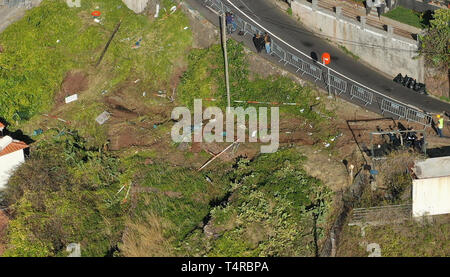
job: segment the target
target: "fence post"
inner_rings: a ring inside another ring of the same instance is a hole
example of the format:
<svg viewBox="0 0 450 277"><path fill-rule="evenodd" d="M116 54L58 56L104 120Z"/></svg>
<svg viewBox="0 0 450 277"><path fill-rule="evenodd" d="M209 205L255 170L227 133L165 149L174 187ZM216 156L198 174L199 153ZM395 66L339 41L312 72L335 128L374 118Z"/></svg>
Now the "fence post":
<svg viewBox="0 0 450 277"><path fill-rule="evenodd" d="M312 0L312 11L316 11L318 7L318 0Z"/></svg>
<svg viewBox="0 0 450 277"><path fill-rule="evenodd" d="M361 16L360 19L361 28L364 30L366 28L366 24L367 20L366 16Z"/></svg>
<svg viewBox="0 0 450 277"><path fill-rule="evenodd" d="M394 29L394 27L390 25L387 25L387 35L388 37L392 37Z"/></svg>
<svg viewBox="0 0 450 277"><path fill-rule="evenodd" d="M337 6L336 8L335 6L335 15L337 20L340 20L342 16L342 7Z"/></svg>

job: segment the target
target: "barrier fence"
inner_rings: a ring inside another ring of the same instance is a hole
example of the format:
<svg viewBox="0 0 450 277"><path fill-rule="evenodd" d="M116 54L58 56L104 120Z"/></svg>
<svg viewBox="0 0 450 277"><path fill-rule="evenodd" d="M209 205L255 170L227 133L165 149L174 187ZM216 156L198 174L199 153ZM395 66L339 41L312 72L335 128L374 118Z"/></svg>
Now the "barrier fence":
<svg viewBox="0 0 450 277"><path fill-rule="evenodd" d="M29 0L0 0L0 6L7 6L11 8L12 7L20 7L18 6L28 7L32 5L31 1Z"/></svg>
<svg viewBox="0 0 450 277"><path fill-rule="evenodd" d="M364 88L359 87L356 85L352 85L352 88L350 92L351 99L356 98L364 102L365 104L365 106L372 104L373 98L373 93L364 89Z"/></svg>
<svg viewBox="0 0 450 277"><path fill-rule="evenodd" d="M271 50L273 55L277 56L284 65L289 64L298 70L295 72L301 72L302 77L305 73L316 81L321 81L339 95L346 94L351 99L355 98L363 102L364 106L377 104L383 115L389 113L412 122L430 126L433 118L424 112L402 103L374 90L362 85L355 81L334 70L329 69L298 50L296 50L304 56L298 56L286 50L282 46L282 42L272 37L272 45ZM238 27L245 34L261 34L265 32L260 26L256 26L238 15L234 14L235 21ZM229 12L233 10L220 0L203 0L204 5L210 8L219 14L223 13L222 7ZM323 72L331 72L325 74Z"/></svg>

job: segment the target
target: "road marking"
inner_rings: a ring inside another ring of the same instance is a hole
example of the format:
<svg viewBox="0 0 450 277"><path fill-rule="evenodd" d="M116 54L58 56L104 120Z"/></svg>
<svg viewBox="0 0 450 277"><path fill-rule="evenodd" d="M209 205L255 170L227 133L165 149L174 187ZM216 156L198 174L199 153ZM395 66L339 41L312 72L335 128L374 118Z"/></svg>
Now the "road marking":
<svg viewBox="0 0 450 277"><path fill-rule="evenodd" d="M233 3L229 0L225 0L243 15L253 22L255 24L264 30L273 37L274 37L299 53L313 61L314 61L311 57L304 53L299 50L282 39L268 30L268 29L264 27L249 16ZM381 93L362 84L348 77L325 65L321 64L323 66L333 72L340 75L349 80L360 86L378 94L392 101L394 101L401 104L419 111L423 111L422 110L414 106L395 99L391 97Z"/></svg>

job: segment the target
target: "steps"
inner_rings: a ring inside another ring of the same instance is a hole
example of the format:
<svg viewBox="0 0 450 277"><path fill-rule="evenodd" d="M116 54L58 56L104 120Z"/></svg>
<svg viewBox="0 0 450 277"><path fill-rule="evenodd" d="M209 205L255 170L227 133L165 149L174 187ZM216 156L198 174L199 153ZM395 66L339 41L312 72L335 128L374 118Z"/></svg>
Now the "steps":
<svg viewBox="0 0 450 277"><path fill-rule="evenodd" d="M358 17L362 16L366 16L366 9L362 6L351 4L345 1L325 0L319 0L317 5L321 8L334 12L336 6L342 6L342 14L346 17L358 20ZM386 31L385 23L378 17L377 9L374 7L367 16L367 24L378 29ZM394 26L394 34L410 39L414 39L415 34L410 31L402 29L400 26ZM387 6L384 11L386 12L388 11Z"/></svg>

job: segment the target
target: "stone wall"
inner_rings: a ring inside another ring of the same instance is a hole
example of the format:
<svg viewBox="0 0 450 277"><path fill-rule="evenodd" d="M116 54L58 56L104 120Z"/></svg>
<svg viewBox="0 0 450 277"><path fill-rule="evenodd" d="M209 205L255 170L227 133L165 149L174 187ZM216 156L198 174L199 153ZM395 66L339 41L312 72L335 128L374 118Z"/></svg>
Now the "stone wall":
<svg viewBox="0 0 450 277"><path fill-rule="evenodd" d="M320 34L339 40L339 44L343 45L350 51L359 57L363 61L382 72L393 77L399 73L406 74L415 78L422 83L425 77L424 62L423 58L415 59L419 44L417 41L398 36L393 33L393 26L388 26L386 31L380 30L365 24L365 19L363 16L359 21L343 16L339 7L333 12L323 9L314 4L317 1L308 2L304 0L291 0L291 7L294 15L299 17L300 21L308 28Z"/></svg>

